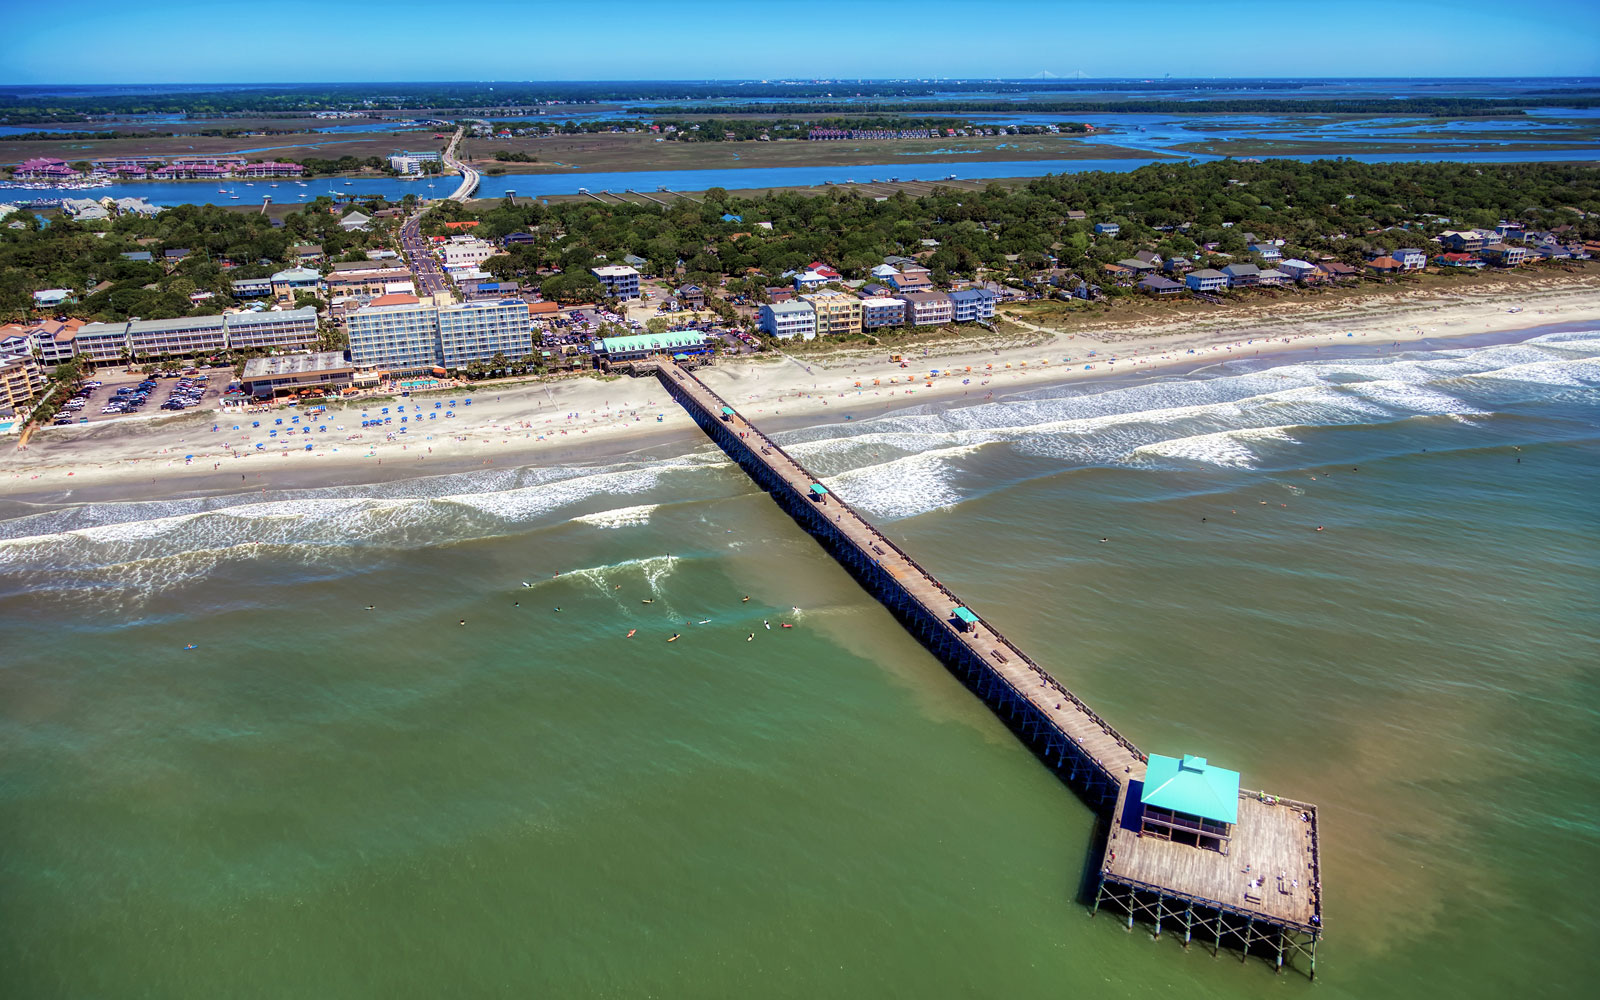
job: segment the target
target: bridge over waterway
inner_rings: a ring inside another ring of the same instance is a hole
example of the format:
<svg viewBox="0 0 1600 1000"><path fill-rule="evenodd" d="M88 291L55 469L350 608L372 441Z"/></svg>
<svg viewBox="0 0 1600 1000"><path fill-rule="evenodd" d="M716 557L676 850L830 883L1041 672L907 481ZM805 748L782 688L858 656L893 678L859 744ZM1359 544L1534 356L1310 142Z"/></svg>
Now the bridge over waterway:
<svg viewBox="0 0 1600 1000"><path fill-rule="evenodd" d="M1106 829L1092 906L1153 926L1157 937L1166 929L1182 933L1185 946L1197 939L1216 955L1227 949L1314 974L1315 947L1322 934L1320 867L1316 806L1241 789L1236 822L1224 847L1213 849L1150 834L1142 825L1141 792L1149 756L886 536L685 367L659 355L638 371L652 371L710 438L987 705L1053 770L1103 817Z"/></svg>

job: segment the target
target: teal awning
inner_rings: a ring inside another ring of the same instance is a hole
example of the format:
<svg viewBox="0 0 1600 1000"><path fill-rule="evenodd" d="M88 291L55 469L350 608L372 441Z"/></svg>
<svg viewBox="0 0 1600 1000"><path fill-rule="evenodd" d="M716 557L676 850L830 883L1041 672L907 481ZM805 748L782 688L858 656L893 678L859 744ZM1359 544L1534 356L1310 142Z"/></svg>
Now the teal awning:
<svg viewBox="0 0 1600 1000"><path fill-rule="evenodd" d="M721 413L725 416L729 416L730 417L735 415L735 411L730 407L724 405L721 409Z"/></svg>
<svg viewBox="0 0 1600 1000"><path fill-rule="evenodd" d="M1237 821L1240 776L1237 772L1210 765L1205 758L1185 754L1181 760L1158 754L1150 754L1141 799L1142 804L1231 824Z"/></svg>
<svg viewBox="0 0 1600 1000"><path fill-rule="evenodd" d="M829 494L827 488L821 484L814 484L810 487L812 493L821 496Z"/></svg>
<svg viewBox="0 0 1600 1000"><path fill-rule="evenodd" d="M960 621L966 624L975 625L980 621L979 617L964 606L959 606L954 609L953 615Z"/></svg>

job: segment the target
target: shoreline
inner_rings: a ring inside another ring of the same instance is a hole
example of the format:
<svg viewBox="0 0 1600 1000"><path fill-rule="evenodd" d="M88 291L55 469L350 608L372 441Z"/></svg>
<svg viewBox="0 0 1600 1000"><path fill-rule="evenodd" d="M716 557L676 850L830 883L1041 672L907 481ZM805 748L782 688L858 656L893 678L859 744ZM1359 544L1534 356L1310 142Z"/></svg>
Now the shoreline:
<svg viewBox="0 0 1600 1000"><path fill-rule="evenodd" d="M603 380L591 377L434 392L370 403L337 404L306 434L287 435L308 425L292 421L297 409L222 417L216 410L155 420L41 429L23 451L7 440L0 467L0 497L23 504L53 504L359 485L520 466L583 466L684 455L708 444L699 429L653 378ZM1144 376L1183 377L1224 361L1373 356L1387 350L1524 339L1556 328L1600 323L1600 283L1587 280L1513 294L1423 296L1407 305L1381 301L1315 315L1249 316L1207 324L1190 322L1080 329L1027 342L940 341L914 357L915 342L902 348L908 368L889 361L887 347L802 358L785 354L722 362L701 371L708 385L769 432L874 416L911 406L975 403L1021 391ZM361 413L386 406L417 432L400 436L398 419L383 431L361 430Z"/></svg>

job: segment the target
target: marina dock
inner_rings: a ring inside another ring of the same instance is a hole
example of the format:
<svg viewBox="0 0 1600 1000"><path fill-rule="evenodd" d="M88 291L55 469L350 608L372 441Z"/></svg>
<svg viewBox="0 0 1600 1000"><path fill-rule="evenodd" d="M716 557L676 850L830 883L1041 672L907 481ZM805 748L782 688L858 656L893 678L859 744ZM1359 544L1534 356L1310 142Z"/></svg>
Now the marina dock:
<svg viewBox="0 0 1600 1000"><path fill-rule="evenodd" d="M1140 801L1149 757L923 567L686 368L661 355L633 369L638 374L653 373L711 439L814 538L1102 817L1106 830L1091 912L1107 911L1152 926L1156 937L1169 930L1220 955L1225 950L1264 957L1280 970L1287 965L1314 978L1316 945L1322 934L1320 869L1316 806L1239 789L1237 819L1214 849L1163 836L1159 826L1142 822L1146 808Z"/></svg>

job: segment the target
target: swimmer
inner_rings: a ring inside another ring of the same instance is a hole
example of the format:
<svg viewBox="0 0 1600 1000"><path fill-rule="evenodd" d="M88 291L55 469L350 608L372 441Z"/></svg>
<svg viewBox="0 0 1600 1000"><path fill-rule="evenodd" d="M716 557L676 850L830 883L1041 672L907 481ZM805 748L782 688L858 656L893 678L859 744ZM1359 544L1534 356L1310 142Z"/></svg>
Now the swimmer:
<svg viewBox="0 0 1600 1000"><path fill-rule="evenodd" d="M463 619L458 621L458 625L461 626L465 626L467 622Z"/></svg>
<svg viewBox="0 0 1600 1000"><path fill-rule="evenodd" d="M753 641L755 635L752 631L747 638L747 642Z"/></svg>
<svg viewBox="0 0 1600 1000"><path fill-rule="evenodd" d="M375 610L375 606L371 605L367 605L369 606L366 606L365 610L370 611Z"/></svg>

